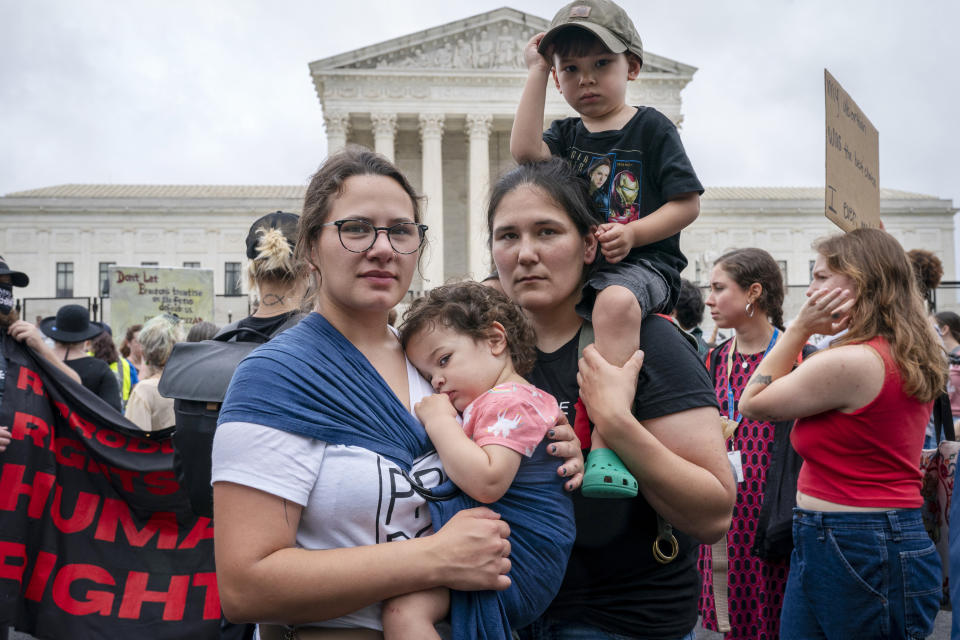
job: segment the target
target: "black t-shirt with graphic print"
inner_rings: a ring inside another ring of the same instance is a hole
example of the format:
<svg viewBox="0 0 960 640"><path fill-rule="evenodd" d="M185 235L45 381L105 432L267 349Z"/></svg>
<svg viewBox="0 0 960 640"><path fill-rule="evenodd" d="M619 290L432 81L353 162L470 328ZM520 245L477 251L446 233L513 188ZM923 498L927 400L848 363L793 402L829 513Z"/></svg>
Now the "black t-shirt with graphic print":
<svg viewBox="0 0 960 640"><path fill-rule="evenodd" d="M658 565L651 551L657 531L657 515L641 494L632 499L587 499L578 491L573 496L577 536L562 585L546 616L593 625L610 632L638 638L678 638L689 632L696 623L700 580L696 565L699 541L675 529L680 549L678 557L667 565ZM651 316L642 324L640 346L645 352L645 361L639 377L633 414L641 421L702 407L717 407L714 391L705 366L694 348L669 321L657 316ZM531 383L553 395L572 424L579 391L576 382L579 334L554 353L539 352L534 370L526 377Z"/></svg>
<svg viewBox="0 0 960 640"><path fill-rule="evenodd" d="M641 106L623 129L590 133L579 118L568 118L554 121L542 137L552 154L567 159L576 172L588 179L592 199L604 220L626 223L644 217L658 209L671 199L686 193L703 193L703 189L685 152L676 127L668 118L654 108ZM648 260L665 277L672 293L680 288L680 273L688 263L680 249L679 234L632 250L629 259L634 262L637 258Z"/></svg>

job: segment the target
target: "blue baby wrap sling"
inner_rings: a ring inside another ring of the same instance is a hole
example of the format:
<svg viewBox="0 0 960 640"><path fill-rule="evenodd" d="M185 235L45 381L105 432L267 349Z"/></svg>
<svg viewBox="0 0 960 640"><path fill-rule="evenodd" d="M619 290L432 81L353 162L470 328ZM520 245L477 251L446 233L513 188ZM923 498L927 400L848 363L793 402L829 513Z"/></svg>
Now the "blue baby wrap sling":
<svg viewBox="0 0 960 640"><path fill-rule="evenodd" d="M224 401L218 422L250 422L332 443L361 447L380 454L409 473L414 460L433 449L422 426L403 405L365 356L320 314L312 313L297 325L255 350L238 366ZM562 490L562 480L557 475L558 460L548 455L542 442L531 458L524 460L509 491L491 507L511 526L511 587L505 591L451 591L451 621L454 639L508 639L511 627L520 628L532 622L546 609L560 587L575 534L572 503ZM438 529L460 510L480 505L448 481L426 493L434 527Z"/></svg>

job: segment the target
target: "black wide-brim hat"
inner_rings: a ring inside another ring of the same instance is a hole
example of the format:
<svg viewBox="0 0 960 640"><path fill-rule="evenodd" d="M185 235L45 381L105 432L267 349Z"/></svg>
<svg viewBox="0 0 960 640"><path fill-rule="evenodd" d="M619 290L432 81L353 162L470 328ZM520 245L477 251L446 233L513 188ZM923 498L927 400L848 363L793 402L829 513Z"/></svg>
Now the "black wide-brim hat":
<svg viewBox="0 0 960 640"><path fill-rule="evenodd" d="M86 308L80 305L71 304L61 307L55 316L45 318L40 322L39 327L42 333L56 341L64 343L73 343L82 342L95 337L105 330L101 323L90 321L89 312Z"/></svg>
<svg viewBox="0 0 960 640"><path fill-rule="evenodd" d="M22 287L28 286L29 282L29 278L24 272L15 271L10 269L2 256L0 256L0 275L9 275L13 286Z"/></svg>

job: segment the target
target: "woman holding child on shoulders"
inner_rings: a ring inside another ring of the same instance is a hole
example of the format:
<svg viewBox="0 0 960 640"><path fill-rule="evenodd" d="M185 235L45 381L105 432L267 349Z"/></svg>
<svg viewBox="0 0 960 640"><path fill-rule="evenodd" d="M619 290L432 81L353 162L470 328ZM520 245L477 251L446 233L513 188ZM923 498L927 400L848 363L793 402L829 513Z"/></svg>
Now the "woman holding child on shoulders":
<svg viewBox="0 0 960 640"><path fill-rule="evenodd" d="M523 165L503 175L493 189L488 214L492 253L505 293L522 307L537 334L537 361L527 380L555 397L571 421L580 417L574 407L581 398L596 428L638 480L639 495L626 499L596 499L573 494L577 536L560 592L544 616L519 634L526 640L593 638L692 638L697 619L698 574L696 566L698 543L717 541L728 528L736 489L725 451L713 389L697 351L670 321L654 315L644 321L639 342L646 355L635 354L622 369L609 364L591 345L585 348L578 368L581 333L590 330L575 308L597 251L596 224L586 186L561 159L543 163ZM654 551L662 520L672 525L677 544L675 559L662 565ZM577 430L587 449L591 432Z"/></svg>
<svg viewBox="0 0 960 640"><path fill-rule="evenodd" d="M736 489L726 456L712 387L696 351L670 322L654 314L674 308L686 260L679 248L679 232L697 218L702 188L685 153L675 126L655 109L626 104L627 83L637 78L644 60L641 40L627 13L610 0L577 0L559 10L546 33L536 34L523 50L528 74L511 135L511 154L521 166L503 176L493 190L487 215L492 252L504 291L523 308L537 332L538 359L529 380L554 395L576 424L581 441L589 451L582 494L573 498L578 533L560 594L542 618L520 633L523 639L693 638L697 615L698 576L696 562L698 543L716 541L728 527ZM556 121L542 133L546 92L551 74L558 90L580 117ZM586 179L592 179L593 190L588 195Z"/></svg>
<svg viewBox="0 0 960 640"><path fill-rule="evenodd" d="M704 191L684 150L675 125L654 108L626 104L627 83L637 78L643 63L642 41L627 13L611 0L576 0L558 11L547 32L535 35L523 49L528 75L511 133L510 152L518 163L544 161L556 156L567 159L578 175L595 180L591 194L601 221L594 231L602 257L586 284L577 311L594 325L597 349L606 360L622 366L636 350L642 323L653 314L671 312L680 290L680 273L688 262L680 250L679 233L699 216L699 195ZM584 494L594 496L636 495L637 481L600 435L595 433L584 479ZM551 74L559 92L579 116L555 121L542 133L546 92ZM597 169L610 162L599 198Z"/></svg>

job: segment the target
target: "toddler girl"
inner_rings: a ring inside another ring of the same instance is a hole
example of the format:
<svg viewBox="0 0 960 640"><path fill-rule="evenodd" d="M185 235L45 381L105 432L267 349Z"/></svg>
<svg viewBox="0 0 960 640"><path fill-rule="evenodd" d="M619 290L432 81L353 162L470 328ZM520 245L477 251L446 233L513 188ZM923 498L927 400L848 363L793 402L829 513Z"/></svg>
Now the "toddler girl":
<svg viewBox="0 0 960 640"><path fill-rule="evenodd" d="M545 435L555 424L561 410L553 397L526 382L520 373L530 371L535 360L535 334L518 307L500 292L477 283L468 282L435 288L416 302L406 314L399 335L408 358L437 391L416 404L415 409L443 463L447 475L476 503L490 504L511 527L510 549L512 585L500 597L512 627L521 627L533 621L549 605L561 583L574 536L571 504L546 450ZM438 638L433 625L448 613L451 594L445 588L402 595L384 603L383 619L385 638Z"/></svg>

